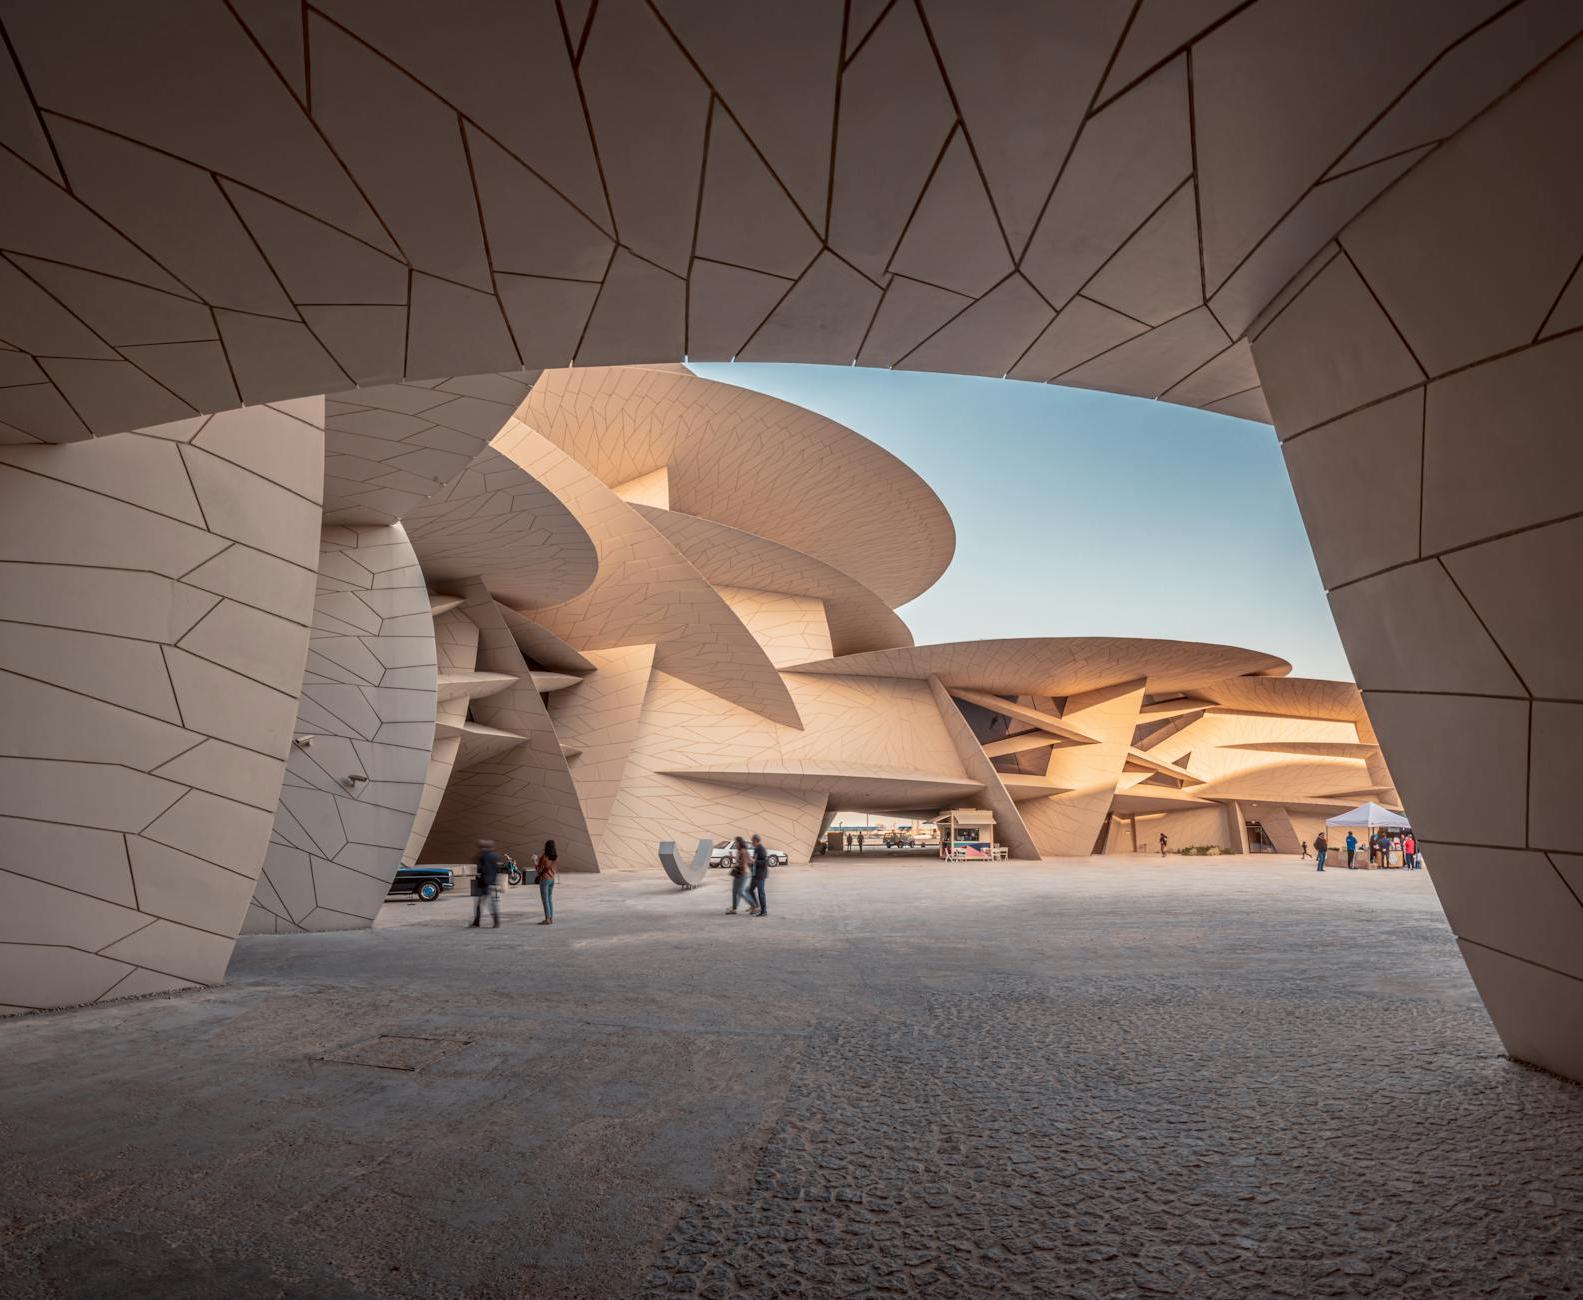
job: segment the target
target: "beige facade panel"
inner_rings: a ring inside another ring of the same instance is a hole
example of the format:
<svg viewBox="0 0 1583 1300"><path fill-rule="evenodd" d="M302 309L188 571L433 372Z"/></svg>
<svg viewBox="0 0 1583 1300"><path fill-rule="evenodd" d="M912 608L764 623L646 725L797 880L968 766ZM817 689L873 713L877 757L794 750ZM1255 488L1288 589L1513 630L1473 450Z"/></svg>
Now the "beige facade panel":
<svg viewBox="0 0 1583 1300"><path fill-rule="evenodd" d="M551 491L576 517L594 544L600 569L593 583L576 598L525 610L532 620L583 651L656 643L659 667L784 725L799 726L796 709L772 662L718 593L665 538L597 478L523 422L514 420L497 439L494 448Z"/></svg>
<svg viewBox="0 0 1583 1300"><path fill-rule="evenodd" d="M390 887L423 800L432 754L436 687L435 636L424 578L402 525L325 526L321 539L314 627L310 636L293 740L267 856L242 931L260 934L369 927Z"/></svg>
<svg viewBox="0 0 1583 1300"><path fill-rule="evenodd" d="M497 450L486 446L428 503L408 511L405 524L429 582L443 588L480 576L500 599L517 607L548 605L572 599L586 591L596 578L598 559L594 544L572 513L554 493Z"/></svg>
<svg viewBox="0 0 1583 1300"><path fill-rule="evenodd" d="M0 583L8 621L0 626L0 789L0 849L6 918L0 940L0 1004L14 1008L61 1006L221 980L260 869L290 745L296 693L314 615L312 568L301 563L316 542L322 431L311 421L268 408L251 408L175 427L60 447L8 447L0 467ZM215 560L247 555L256 574L300 574L254 587L222 579Z"/></svg>
<svg viewBox="0 0 1583 1300"><path fill-rule="evenodd" d="M936 675L948 689L963 687L994 694L1064 697L1144 677L1153 693L1183 692L1233 675L1258 674L1285 675L1291 666L1276 657L1238 648L1172 641L1119 638L1013 638L891 649L795 666L798 673L920 678Z"/></svg>
<svg viewBox="0 0 1583 1300"><path fill-rule="evenodd" d="M1236 676L1192 688L1195 696L1228 709L1349 722L1354 722L1365 715L1359 689L1351 683L1258 676Z"/></svg>
<svg viewBox="0 0 1583 1300"><path fill-rule="evenodd" d="M598 871L597 856L560 741L536 684L497 602L479 579L467 582L465 603L459 612L478 628L477 671L513 676L514 684L504 690L467 700L471 722L456 722L461 746L425 844L416 855L419 861L458 864L472 862L479 838L492 839L523 862L548 839L555 838L564 871ZM489 738L485 745L470 746L474 724Z"/></svg>
<svg viewBox="0 0 1583 1300"><path fill-rule="evenodd" d="M1069 696L1061 717L1095 741L1089 744L1056 746L1046 754L1029 755L1042 760L1033 774L1052 784L1060 792L1022 802L1018 809L1042 856L1086 855L1094 850L1123 766L1132 750L1131 741L1144 691L1144 681L1137 679Z"/></svg>
<svg viewBox="0 0 1583 1300"><path fill-rule="evenodd" d="M900 460L845 427L808 411L765 395L698 378L681 367L626 367L548 371L521 409L518 416L612 488L626 485L663 467L667 470L666 509L715 521L815 557L873 591L894 608L932 586L950 561L956 537L948 515L932 490ZM844 521L839 531L827 526L837 516Z"/></svg>
<svg viewBox="0 0 1583 1300"><path fill-rule="evenodd" d="M383 382L331 394L325 399L326 455L324 486L327 523L392 523L404 518L456 478L483 449L534 385L536 371L502 374L475 374L418 384ZM359 323L355 316L335 321L354 339ZM398 355L381 378L400 379L402 358ZM324 334L327 321L309 315L310 323ZM343 313L393 309L362 307L337 309ZM335 264L345 265L346 251L338 250ZM398 321L406 315L402 308L395 307ZM362 248L348 240L351 250Z"/></svg>
<svg viewBox="0 0 1583 1300"><path fill-rule="evenodd" d="M824 603L832 654L843 655L912 644L913 638L905 623L883 600L854 579L822 561L767 538L693 515L641 505L637 508L713 585L817 597Z"/></svg>
<svg viewBox="0 0 1583 1300"><path fill-rule="evenodd" d="M982 798L994 815L997 841L1007 846L1012 856L1022 859L1038 859L1039 851L999 773L990 761L990 746L981 746L949 693L936 677L929 678L931 693L967 776L981 783L983 790Z"/></svg>
<svg viewBox="0 0 1583 1300"><path fill-rule="evenodd" d="M601 850L604 829L618 791L622 787L628 756L639 732L653 665L655 647L642 645L589 653L590 672L576 687L556 693L548 702L550 716L563 746L573 751L569 766L595 850Z"/></svg>

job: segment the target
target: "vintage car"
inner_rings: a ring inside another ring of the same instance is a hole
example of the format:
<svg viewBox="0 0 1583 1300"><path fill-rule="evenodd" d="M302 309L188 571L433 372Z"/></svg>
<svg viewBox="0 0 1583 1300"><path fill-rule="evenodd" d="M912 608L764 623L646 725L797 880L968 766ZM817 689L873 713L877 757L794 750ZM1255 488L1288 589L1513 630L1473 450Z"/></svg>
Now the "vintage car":
<svg viewBox="0 0 1583 1300"><path fill-rule="evenodd" d="M454 889L454 873L451 868L438 866L415 866L399 868L388 892L392 895L415 894L423 901L434 901L442 892Z"/></svg>
<svg viewBox="0 0 1583 1300"><path fill-rule="evenodd" d="M717 841L711 854L709 866L713 868L725 868L731 865L733 839ZM785 851L768 848L767 853L769 865L775 867L788 865L789 857Z"/></svg>

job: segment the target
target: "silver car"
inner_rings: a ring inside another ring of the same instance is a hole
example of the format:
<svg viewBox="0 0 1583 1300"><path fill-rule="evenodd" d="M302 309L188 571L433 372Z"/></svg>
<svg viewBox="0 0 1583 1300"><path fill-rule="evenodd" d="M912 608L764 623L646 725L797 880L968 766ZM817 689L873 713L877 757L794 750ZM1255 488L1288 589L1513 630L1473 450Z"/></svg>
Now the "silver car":
<svg viewBox="0 0 1583 1300"><path fill-rule="evenodd" d="M726 868L731 865L733 854L734 839L718 840L711 854L709 864L711 868ZM768 864L773 867L784 866L790 862L787 852L767 847Z"/></svg>

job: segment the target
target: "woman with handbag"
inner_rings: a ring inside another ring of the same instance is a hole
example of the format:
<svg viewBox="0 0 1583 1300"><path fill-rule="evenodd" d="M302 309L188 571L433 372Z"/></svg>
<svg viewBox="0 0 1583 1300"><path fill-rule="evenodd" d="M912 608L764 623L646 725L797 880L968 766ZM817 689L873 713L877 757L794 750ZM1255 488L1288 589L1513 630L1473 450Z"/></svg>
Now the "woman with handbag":
<svg viewBox="0 0 1583 1300"><path fill-rule="evenodd" d="M748 871L750 852L746 842L740 835L735 837L732 849L732 864L730 868L730 874L732 878L732 895L731 906L726 914L732 915L739 914L739 906L748 888Z"/></svg>
<svg viewBox="0 0 1583 1300"><path fill-rule="evenodd" d="M554 917L553 902L553 890L556 879L557 865L557 854L555 840L547 840L542 853L538 858L535 882L538 886L545 917L539 924L544 925L553 924Z"/></svg>

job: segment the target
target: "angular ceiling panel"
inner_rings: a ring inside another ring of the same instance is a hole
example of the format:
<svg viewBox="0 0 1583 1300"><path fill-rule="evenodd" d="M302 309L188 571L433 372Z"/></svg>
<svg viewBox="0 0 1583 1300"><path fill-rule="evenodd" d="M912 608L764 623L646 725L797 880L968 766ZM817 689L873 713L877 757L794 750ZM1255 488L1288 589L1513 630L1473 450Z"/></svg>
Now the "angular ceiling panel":
<svg viewBox="0 0 1583 1300"><path fill-rule="evenodd" d="M916 11L909 3L892 5L843 74L829 234L830 246L870 277L882 275L956 117Z"/></svg>
<svg viewBox="0 0 1583 1300"><path fill-rule="evenodd" d="M835 93L841 55L843 6L840 0L801 0L795 5L753 5L731 0L662 0L658 9L697 62L706 80L729 107L814 227L823 228L827 202ZM788 84L799 87L795 96L783 92Z"/></svg>
<svg viewBox="0 0 1583 1300"><path fill-rule="evenodd" d="M1084 295L1152 326L1161 324L1202 303L1203 299L1194 185L1189 181L1173 194L1083 288Z"/></svg>
<svg viewBox="0 0 1583 1300"><path fill-rule="evenodd" d="M687 359L692 360L730 360L792 287L792 281L735 266L728 266L700 259L695 261L688 285Z"/></svg>
<svg viewBox="0 0 1583 1300"><path fill-rule="evenodd" d="M1192 148L1188 126L1188 92L1185 59L1166 66L1087 121L1024 257L1023 272L1055 306L1062 307L1149 216L1193 172Z"/></svg>
<svg viewBox="0 0 1583 1300"><path fill-rule="evenodd" d="M511 4L467 9L464 22L447 20L439 40L433 25L438 12L422 0L326 0L317 7L337 19L522 158L592 219L600 223L608 219L585 120L558 20L549 4Z"/></svg>
<svg viewBox="0 0 1583 1300"><path fill-rule="evenodd" d="M1057 382L1073 386L1095 388L1155 398L1221 351L1231 342L1206 306L1200 307L1057 377Z"/></svg>
<svg viewBox="0 0 1583 1300"><path fill-rule="evenodd" d="M1047 302L1019 275L1013 274L903 359L905 368L995 376L1004 376L1055 315Z"/></svg>
<svg viewBox="0 0 1583 1300"><path fill-rule="evenodd" d="M211 305L288 318L293 313L289 299L213 176L205 170L98 129L48 115L52 133L73 191Z"/></svg>
<svg viewBox="0 0 1583 1300"><path fill-rule="evenodd" d="M657 360L680 356L685 343L686 282L622 249L618 249L593 308L576 355L576 364L585 366L630 361L641 356Z"/></svg>
<svg viewBox="0 0 1583 1300"><path fill-rule="evenodd" d="M698 186L711 93L650 8L640 3L596 6L579 71L619 238L627 248L679 275L685 274L693 242Z"/></svg>
<svg viewBox="0 0 1583 1300"><path fill-rule="evenodd" d="M1331 0L1319 5L1297 0L1263 0L1244 9L1194 45L1191 58L1206 279L1211 292L1221 284L1258 241L1419 73L1449 44L1500 7L1498 0L1444 0L1432 5L1379 5L1370 0ZM1359 33L1368 31L1368 57L1359 57Z"/></svg>
<svg viewBox="0 0 1583 1300"><path fill-rule="evenodd" d="M524 165L473 126L466 127L467 147L485 228L491 265L498 271L600 281L608 266L615 245L604 231Z"/></svg>
<svg viewBox="0 0 1583 1300"><path fill-rule="evenodd" d="M973 146L1013 250L1021 253L1083 119L1130 12L1129 0L1101 0L1092 3L1052 4L1044 0L998 0L995 4L969 5L950 0L929 0L924 9Z"/></svg>
<svg viewBox="0 0 1583 1300"><path fill-rule="evenodd" d="M879 287L838 258L826 251L817 258L740 353L741 360L790 360L848 365L855 357L869 319L882 293Z"/></svg>
<svg viewBox="0 0 1583 1300"><path fill-rule="evenodd" d="M1060 312L1012 369L1011 378L1044 382L1144 332L1146 328L1142 323L1078 295Z"/></svg>
<svg viewBox="0 0 1583 1300"><path fill-rule="evenodd" d="M862 366L890 367L974 302L971 298L897 275L892 277L856 360Z"/></svg>
<svg viewBox="0 0 1583 1300"><path fill-rule="evenodd" d="M900 244L887 269L924 282L975 297L988 291L1012 270L1012 259L964 134L958 129L952 136L906 228Z"/></svg>
<svg viewBox="0 0 1583 1300"><path fill-rule="evenodd" d="M718 100L713 109L695 252L698 256L794 279L800 275L820 248L820 239Z"/></svg>
<svg viewBox="0 0 1583 1300"><path fill-rule="evenodd" d="M488 261L459 120L446 104L385 59L332 24L310 15L313 57L311 67L315 117L415 268L482 289L490 288Z"/></svg>
<svg viewBox="0 0 1583 1300"><path fill-rule="evenodd" d="M394 254L379 221L245 28L225 7L194 4L165 6L111 5L96 9L91 22L60 6L26 6L7 12L7 28L40 105L127 136L278 197Z"/></svg>

